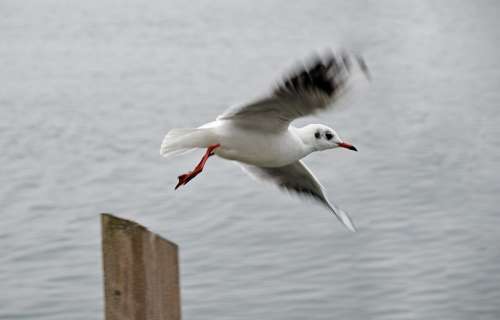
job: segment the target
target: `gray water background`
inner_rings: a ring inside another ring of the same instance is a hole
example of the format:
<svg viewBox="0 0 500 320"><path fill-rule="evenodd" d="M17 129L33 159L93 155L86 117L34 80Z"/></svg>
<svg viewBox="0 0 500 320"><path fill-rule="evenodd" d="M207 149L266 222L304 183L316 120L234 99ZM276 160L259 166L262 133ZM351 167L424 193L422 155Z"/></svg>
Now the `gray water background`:
<svg viewBox="0 0 500 320"><path fill-rule="evenodd" d="M500 192L500 123L499 2L495 1L224 1L24 1L4 0L0 1L0 319L103 319L99 212L111 212L141 223L180 245L183 319L500 319L500 244L498 199ZM229 105L253 98L266 90L298 59L327 46L352 48L362 52L372 71L373 81L338 111L301 122L318 121L333 126L345 140L358 146L360 153L337 150L310 155L306 161L328 190L328 195L351 214L360 231L351 235L322 207L293 198L251 180L234 164L214 158L209 161L206 171L181 191L172 190L178 174L192 168L202 152L171 160L162 159L158 153L160 141L169 128L197 126L213 119Z"/></svg>

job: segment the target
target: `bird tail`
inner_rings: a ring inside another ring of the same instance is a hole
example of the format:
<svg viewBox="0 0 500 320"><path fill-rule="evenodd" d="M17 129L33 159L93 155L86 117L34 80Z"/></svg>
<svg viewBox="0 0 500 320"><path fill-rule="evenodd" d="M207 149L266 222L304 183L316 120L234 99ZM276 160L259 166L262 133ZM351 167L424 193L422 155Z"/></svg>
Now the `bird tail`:
<svg viewBox="0 0 500 320"><path fill-rule="evenodd" d="M160 155L164 157L172 157L186 152L196 148L205 148L212 144L216 143L214 135L209 128L177 128L169 131L163 140L160 150Z"/></svg>

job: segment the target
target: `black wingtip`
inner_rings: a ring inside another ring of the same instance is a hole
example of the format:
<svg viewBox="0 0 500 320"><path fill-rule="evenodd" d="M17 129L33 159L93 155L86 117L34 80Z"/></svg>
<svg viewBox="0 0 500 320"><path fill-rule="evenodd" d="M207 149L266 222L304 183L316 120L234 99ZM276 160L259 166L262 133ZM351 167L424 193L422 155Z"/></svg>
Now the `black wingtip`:
<svg viewBox="0 0 500 320"><path fill-rule="evenodd" d="M361 70L367 79L367 80L371 81L372 79L370 71L364 59L361 55L356 55L356 60Z"/></svg>
<svg viewBox="0 0 500 320"><path fill-rule="evenodd" d="M343 51L336 55L331 49L326 53L321 55L316 53L311 56L306 63L302 64L276 88L275 94L284 94L310 90L317 90L331 97L335 95L345 82L351 68L351 62L348 55Z"/></svg>

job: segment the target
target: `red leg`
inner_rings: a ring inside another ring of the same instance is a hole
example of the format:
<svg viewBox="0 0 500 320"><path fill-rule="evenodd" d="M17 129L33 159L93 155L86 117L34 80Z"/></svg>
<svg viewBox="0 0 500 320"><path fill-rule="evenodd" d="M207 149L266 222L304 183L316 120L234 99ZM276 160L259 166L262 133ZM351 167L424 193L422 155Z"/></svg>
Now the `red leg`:
<svg viewBox="0 0 500 320"><path fill-rule="evenodd" d="M186 184L200 173L201 173L209 157L214 155L213 149L214 150L220 146L220 144L213 144L215 145L210 145L201 160L196 166L193 170L179 176L178 177L178 182L176 186L175 185L175 189L177 189L181 186Z"/></svg>

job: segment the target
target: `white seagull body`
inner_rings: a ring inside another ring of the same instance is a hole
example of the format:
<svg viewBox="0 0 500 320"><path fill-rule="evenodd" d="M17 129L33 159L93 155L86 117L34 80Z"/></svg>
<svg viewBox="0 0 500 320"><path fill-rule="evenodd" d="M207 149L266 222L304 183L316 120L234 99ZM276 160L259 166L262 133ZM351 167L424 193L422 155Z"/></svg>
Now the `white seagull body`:
<svg viewBox="0 0 500 320"><path fill-rule="evenodd" d="M203 128L210 128L210 133L214 135L214 143L218 143L222 146L214 150L215 154L225 159L238 161L242 163L263 167L280 167L289 164L302 158L311 152L310 148L303 143L297 128L292 126L287 130L283 130L282 132L272 133L239 127L230 120L219 120L200 127Z"/></svg>
<svg viewBox="0 0 500 320"><path fill-rule="evenodd" d="M316 178L301 160L312 152L341 147L357 151L355 147L342 141L334 130L324 125L311 124L301 128L294 127L291 122L297 118L313 114L326 109L344 93L348 86L354 70L350 57L343 53L338 57L332 54L322 60L317 58L310 64L301 67L277 86L271 94L253 103L231 108L218 117L215 121L193 129L171 129L163 140L160 152L165 157L178 154L194 148L207 148L206 154L193 171L180 176L176 189L180 186L184 185L201 172L208 158L214 154L222 158L239 162L248 173L257 178L269 181L287 190L306 196L311 197L327 207L349 230L355 231L354 225L347 214L328 200L324 189ZM366 65L360 57L355 57L357 62L354 67L368 76Z"/></svg>

